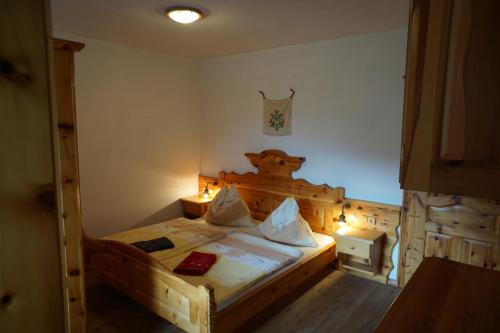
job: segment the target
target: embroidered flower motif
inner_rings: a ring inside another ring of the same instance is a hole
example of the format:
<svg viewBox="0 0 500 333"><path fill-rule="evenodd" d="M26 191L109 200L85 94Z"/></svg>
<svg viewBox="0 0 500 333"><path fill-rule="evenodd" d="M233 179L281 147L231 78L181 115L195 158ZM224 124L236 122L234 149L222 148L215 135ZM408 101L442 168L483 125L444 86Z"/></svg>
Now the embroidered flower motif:
<svg viewBox="0 0 500 333"><path fill-rule="evenodd" d="M275 131L277 131L282 128L283 128L285 123L284 115L282 112L281 114L279 110L274 110L274 114L273 112L270 116L269 122L269 126L275 129Z"/></svg>

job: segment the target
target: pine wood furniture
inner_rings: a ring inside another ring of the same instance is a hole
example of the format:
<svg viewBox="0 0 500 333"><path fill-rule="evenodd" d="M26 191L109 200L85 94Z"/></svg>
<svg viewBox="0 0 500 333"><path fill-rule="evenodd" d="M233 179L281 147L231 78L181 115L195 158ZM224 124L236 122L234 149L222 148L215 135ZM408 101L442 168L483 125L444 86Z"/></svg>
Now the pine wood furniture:
<svg viewBox="0 0 500 333"><path fill-rule="evenodd" d="M500 121L500 26L498 19L500 2L496 0L475 1L471 0L412 0L407 55L407 59L400 182L403 189L495 199L500 199L500 136L497 128Z"/></svg>
<svg viewBox="0 0 500 333"><path fill-rule="evenodd" d="M412 191L405 191L404 200L404 212L401 226L400 265L398 270L400 285L407 283L425 257L439 257L490 269L500 270L497 263L500 258L500 202L492 200L480 199L468 197L443 195Z"/></svg>
<svg viewBox="0 0 500 333"><path fill-rule="evenodd" d="M208 205L212 200L212 198L204 198L198 194L192 196L186 197L180 199L183 207L184 216L188 218L198 218L202 216L206 213Z"/></svg>
<svg viewBox="0 0 500 333"><path fill-rule="evenodd" d="M390 272L399 264L392 261L392 256L393 250L399 239L397 229L400 225L401 213L401 206L380 203L360 200L349 198L345 198L341 201L339 200L338 204L328 208L326 214L328 214L327 219L332 218L334 222L332 228L332 232L336 231L338 218L341 213L342 204L348 203L349 208L345 208L345 214L351 222L351 224L357 228L378 230L385 233L385 238L383 244L381 259L381 268L379 273L374 275L362 274L363 277L382 283L396 285L398 281L389 279ZM207 185L210 190L214 192L218 190L226 177L227 173L221 172L217 178L199 175L199 193L202 193ZM268 210L271 203L261 202L249 208L255 210L255 216L260 216L259 209ZM244 192L247 191L248 183L243 181L239 190ZM228 176L232 186L239 186L241 182L233 182L231 176ZM315 219L314 215L309 213L309 218Z"/></svg>
<svg viewBox="0 0 500 333"><path fill-rule="evenodd" d="M336 270L306 292L298 299L284 310L274 316L260 327L257 332L323 333L336 332L361 333L372 332L399 292L399 289L361 278L351 274ZM174 328L161 318L137 303L122 296L102 284L87 274L86 284L88 311L87 322L88 332L135 332L180 333L179 329ZM333 300L343 300L337 302Z"/></svg>
<svg viewBox="0 0 500 333"><path fill-rule="evenodd" d="M385 233L380 231L369 229L361 229L348 226L345 226L335 232L335 237L337 245L336 249L341 267L346 269L369 274L374 275L378 273L380 269L382 250Z"/></svg>
<svg viewBox="0 0 500 333"><path fill-rule="evenodd" d="M0 332L65 332L65 304L62 281L64 268L61 260L62 220L55 202L55 193L61 190L61 185L56 176L57 145L54 141L56 128L52 119L57 117L54 98L53 83L52 51L50 44L51 20L47 20L50 6L49 1L7 0L2 2L0 14L0 147L2 154L0 169Z"/></svg>
<svg viewBox="0 0 500 333"><path fill-rule="evenodd" d="M242 332L248 330L262 322L291 302L315 283L332 271L335 258L335 244L329 246L302 264L274 276L257 289L245 294L222 310L218 310L212 287L208 285L200 286L191 285L170 271L157 260L128 244L109 240L100 240L85 235L84 240L86 269L107 284L130 297L179 327L189 332ZM333 213L334 209L343 200L344 190L340 188L332 188L326 185L314 185L302 179L292 179L291 172L299 168L304 158L289 156L282 151L271 150L256 154L246 154L258 168L260 172L241 175L230 173L220 179L219 186L230 184L236 186L247 203L254 218L262 220L288 196L295 196L299 204L301 213L315 232L332 235Z"/></svg>
<svg viewBox="0 0 500 333"><path fill-rule="evenodd" d="M423 262L387 312L375 330L375 332L385 333L414 332L500 332L500 321L498 317L498 301L500 297L500 272L485 269L438 258L425 258Z"/></svg>
<svg viewBox="0 0 500 333"><path fill-rule="evenodd" d="M0 313L0 332L84 332L84 307L80 242L79 207L78 196L76 147L74 139L74 113L72 57L74 44L51 39L50 2L43 0L7 0L2 2L0 14L0 127L0 148L5 158L0 165Z"/></svg>
<svg viewBox="0 0 500 333"><path fill-rule="evenodd" d="M68 299L68 311L70 315L69 328L71 332L85 332L85 316L86 318L84 271L82 241L82 230L80 202L80 189L76 123L75 79L74 60L74 54L84 49L84 44L60 39L53 39L55 80L58 117L58 129L60 168L62 184L62 205L64 224L64 239L65 261L66 265L65 272L66 286L67 290L65 294Z"/></svg>

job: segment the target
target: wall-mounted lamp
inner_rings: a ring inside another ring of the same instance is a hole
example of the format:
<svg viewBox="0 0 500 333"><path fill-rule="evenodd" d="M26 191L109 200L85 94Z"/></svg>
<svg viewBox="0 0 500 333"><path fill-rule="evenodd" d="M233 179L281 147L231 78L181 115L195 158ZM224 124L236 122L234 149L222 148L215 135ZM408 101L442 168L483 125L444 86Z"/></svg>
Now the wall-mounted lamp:
<svg viewBox="0 0 500 333"><path fill-rule="evenodd" d="M202 198L208 199L210 195L210 192L208 186L211 185L216 186L217 184L217 182L213 183L211 182L207 182L204 190L202 196L204 197Z"/></svg>
<svg viewBox="0 0 500 333"><path fill-rule="evenodd" d="M339 226L341 226L342 227L347 225L346 217L344 211L345 208L350 208L351 206L349 202L345 202L342 206L342 210L338 220Z"/></svg>

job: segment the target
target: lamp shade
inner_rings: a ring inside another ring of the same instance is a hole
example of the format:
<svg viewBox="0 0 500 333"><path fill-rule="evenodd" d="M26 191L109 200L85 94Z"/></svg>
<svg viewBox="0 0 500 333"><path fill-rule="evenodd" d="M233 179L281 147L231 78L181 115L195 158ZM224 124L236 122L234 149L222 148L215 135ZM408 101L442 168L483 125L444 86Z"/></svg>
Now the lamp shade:
<svg viewBox="0 0 500 333"><path fill-rule="evenodd" d="M190 7L174 7L166 10L166 14L169 18L178 23L184 24L188 24L197 21L203 17L202 12L194 8Z"/></svg>

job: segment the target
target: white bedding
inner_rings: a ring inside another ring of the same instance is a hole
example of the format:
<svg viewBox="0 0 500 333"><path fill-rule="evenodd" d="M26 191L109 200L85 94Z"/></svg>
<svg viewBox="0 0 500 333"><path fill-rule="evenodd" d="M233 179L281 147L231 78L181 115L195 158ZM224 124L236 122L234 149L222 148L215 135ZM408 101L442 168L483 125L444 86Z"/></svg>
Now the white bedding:
<svg viewBox="0 0 500 333"><path fill-rule="evenodd" d="M219 310L227 306L243 295L252 291L276 276L310 259L327 247L334 243L333 237L318 233L313 233L315 238L319 245L317 248L293 246L267 241L257 227L233 227L215 226L208 223L202 218L189 222L192 223L207 226L220 230L231 231L241 234L250 235L257 238L261 241L272 244L283 251L287 251L290 255L295 256L302 252L294 262L271 272L273 273L262 276L256 275L251 284L247 284L242 288L228 288L224 287L238 282L241 277L233 270L234 274L228 274L227 270L221 271L217 268L218 263L214 264L208 273L203 276L193 276L177 275L186 281L194 285L202 285L209 284L213 286L218 309ZM190 252L191 251L163 260L162 263L173 270ZM197 249L201 251L211 252L211 243ZM220 260L227 261L228 256L223 256ZM261 221L254 221L257 225ZM222 267L229 267L225 265L219 265ZM236 237L244 237L244 235Z"/></svg>
<svg viewBox="0 0 500 333"><path fill-rule="evenodd" d="M258 227L261 222L254 220L256 227L229 227L210 224L202 218L196 220L178 219L164 222L154 225L127 231L105 237L105 239L111 239L121 241L129 244L136 241L151 239L164 236L171 238L177 248L150 253L154 257L162 263L172 271L181 262L194 250L201 252L213 253L217 255L217 260L205 276L190 276L177 274L177 276L193 285L211 285L214 289L217 306L219 310L227 306L244 295L259 287L274 277L307 261L327 247L335 243L333 238L323 234L313 233L315 239L318 244L317 248L294 246L273 242L264 238Z"/></svg>

